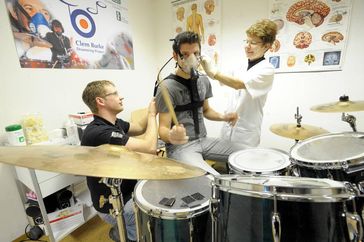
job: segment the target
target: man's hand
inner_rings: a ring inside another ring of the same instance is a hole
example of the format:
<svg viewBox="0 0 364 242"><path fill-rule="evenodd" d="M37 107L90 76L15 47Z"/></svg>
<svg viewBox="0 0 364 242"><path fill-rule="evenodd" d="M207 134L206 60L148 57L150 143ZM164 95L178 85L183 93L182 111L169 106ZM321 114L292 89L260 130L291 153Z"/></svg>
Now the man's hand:
<svg viewBox="0 0 364 242"><path fill-rule="evenodd" d="M184 144L188 142L188 136L186 136L186 130L182 124L178 125L174 125L169 131L169 140L171 144Z"/></svg>
<svg viewBox="0 0 364 242"><path fill-rule="evenodd" d="M218 72L217 68L210 58L207 56L202 56L201 59L201 64L203 68L206 73L210 78L215 79L215 77Z"/></svg>
<svg viewBox="0 0 364 242"><path fill-rule="evenodd" d="M152 98L152 99L149 105L148 109L148 113L152 115L156 116L157 112L156 104L155 99L156 98Z"/></svg>
<svg viewBox="0 0 364 242"><path fill-rule="evenodd" d="M224 116L224 121L225 121L229 123L229 125L234 126L236 123L238 119L239 118L237 113L235 112L231 112L233 113L226 113Z"/></svg>

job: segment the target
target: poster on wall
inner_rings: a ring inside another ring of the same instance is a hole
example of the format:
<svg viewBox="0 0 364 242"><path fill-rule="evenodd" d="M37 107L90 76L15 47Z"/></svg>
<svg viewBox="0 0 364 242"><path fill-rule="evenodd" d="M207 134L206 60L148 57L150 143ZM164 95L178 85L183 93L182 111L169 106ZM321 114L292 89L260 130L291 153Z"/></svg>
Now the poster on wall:
<svg viewBox="0 0 364 242"><path fill-rule="evenodd" d="M128 18L127 0L10 0L5 0L19 61L22 68L50 68L83 69L134 69L134 62L133 45Z"/></svg>
<svg viewBox="0 0 364 242"><path fill-rule="evenodd" d="M219 64L219 54L221 38L220 20L221 18L221 0L172 0L171 2L173 15L172 19L173 35L174 36L183 31L192 31L200 35L202 54L208 56L217 64Z"/></svg>
<svg viewBox="0 0 364 242"><path fill-rule="evenodd" d="M269 60L275 67L277 72L301 72L341 70L343 63L349 31L352 0L269 0L270 19L276 22L278 29L277 39L274 43L271 49L267 52Z"/></svg>

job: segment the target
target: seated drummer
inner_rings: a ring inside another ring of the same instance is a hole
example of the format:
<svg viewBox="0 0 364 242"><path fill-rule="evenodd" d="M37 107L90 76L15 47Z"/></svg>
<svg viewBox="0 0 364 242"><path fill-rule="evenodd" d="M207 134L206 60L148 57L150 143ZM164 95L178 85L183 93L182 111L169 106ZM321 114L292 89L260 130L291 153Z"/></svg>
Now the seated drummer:
<svg viewBox="0 0 364 242"><path fill-rule="evenodd" d="M198 34L191 32L182 32L175 37L173 45L173 57L176 62L176 71L163 80L163 84L166 88L180 125L174 125L172 128L172 119L167 106L163 98L161 87L159 84L156 95L156 102L159 115L159 133L160 137L166 144L167 156L187 164L199 167L216 176L218 173L203 160L208 159L227 163L230 154L241 149L241 145L233 143L216 138L210 138L205 135L207 135L204 118L215 121L224 121L234 125L238 117L236 113L232 113L222 114L217 112L209 106L208 98L212 97L212 89L211 84L207 76L201 75L196 71L200 63L200 54L201 46Z"/></svg>
<svg viewBox="0 0 364 242"><path fill-rule="evenodd" d="M155 154L157 145L157 137L156 108L154 99L150 102L148 114L138 123L130 123L118 118L116 115L123 111L123 97L120 96L115 86L111 81L104 80L90 82L86 87L83 92L82 98L84 102L90 109L94 115L94 120L88 125L83 134L81 145L86 146L98 146L104 144L122 145L131 150L141 152ZM112 206L110 203L100 204L100 198L108 199L112 191L104 183L100 183L101 178L93 177L87 177L87 184L91 194L93 205L101 218L113 226L109 233L111 239L120 242L116 219L108 213ZM136 241L136 235L135 220L131 196L137 180L128 180L124 179L121 184L121 188L124 204L124 217L128 240ZM134 138L129 136L144 134L143 139Z"/></svg>

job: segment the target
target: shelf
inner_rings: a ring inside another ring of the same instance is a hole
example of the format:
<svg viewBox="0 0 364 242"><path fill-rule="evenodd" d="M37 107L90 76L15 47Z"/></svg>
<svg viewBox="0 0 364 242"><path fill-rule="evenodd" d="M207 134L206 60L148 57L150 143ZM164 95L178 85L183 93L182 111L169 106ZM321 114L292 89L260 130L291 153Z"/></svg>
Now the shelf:
<svg viewBox="0 0 364 242"><path fill-rule="evenodd" d="M62 239L66 236L81 226L86 222L97 214L96 210L92 206L90 195L86 184L86 180L84 176L80 176L43 171L19 167L15 167L17 178L18 189L22 199L25 208L27 201L25 194L30 190L35 192L40 210L42 215L44 224L40 225L45 232L51 242L63 240ZM82 213L78 215L77 214L70 216L68 222L65 217L64 220L54 221L59 216L49 216L53 213L47 214L45 205L43 199L44 198L56 192L70 186L73 191L73 195L76 197L77 203L73 206L82 206L82 208L77 211L82 211ZM50 221L50 217L53 221L51 225Z"/></svg>
<svg viewBox="0 0 364 242"><path fill-rule="evenodd" d="M71 225L66 229L58 231L55 230L53 225L51 223L52 230L56 241L60 241L61 240L71 233L76 230L92 218L97 214L96 210L92 207L89 207L85 205L83 205L83 213L84 221L78 223L73 225Z"/></svg>
<svg viewBox="0 0 364 242"><path fill-rule="evenodd" d="M35 172L38 182L42 195L42 197L46 197L51 194L57 191L74 183L77 183L85 180L85 176L78 176L67 174L50 172L38 170L35 170ZM31 178L30 171L28 168L19 167L15 167L15 168L17 174L17 178L26 186L33 191L35 191L34 183L33 183Z"/></svg>

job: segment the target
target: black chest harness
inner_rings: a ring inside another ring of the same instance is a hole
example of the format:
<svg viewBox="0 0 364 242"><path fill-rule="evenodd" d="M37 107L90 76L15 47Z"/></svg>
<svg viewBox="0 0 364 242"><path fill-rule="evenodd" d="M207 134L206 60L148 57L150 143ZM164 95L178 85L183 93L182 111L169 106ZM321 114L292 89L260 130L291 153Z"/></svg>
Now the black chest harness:
<svg viewBox="0 0 364 242"><path fill-rule="evenodd" d="M178 105L174 108L175 112L180 112L187 111L191 110L192 112L194 124L195 134L198 135L200 134L200 132L198 114L198 109L203 106L204 100L200 100L200 99L197 86L197 82L198 76L197 78L189 79L185 79L176 75L172 74L170 74L166 79L172 79L176 81L185 86L189 90L190 98L191 102L183 105Z"/></svg>

